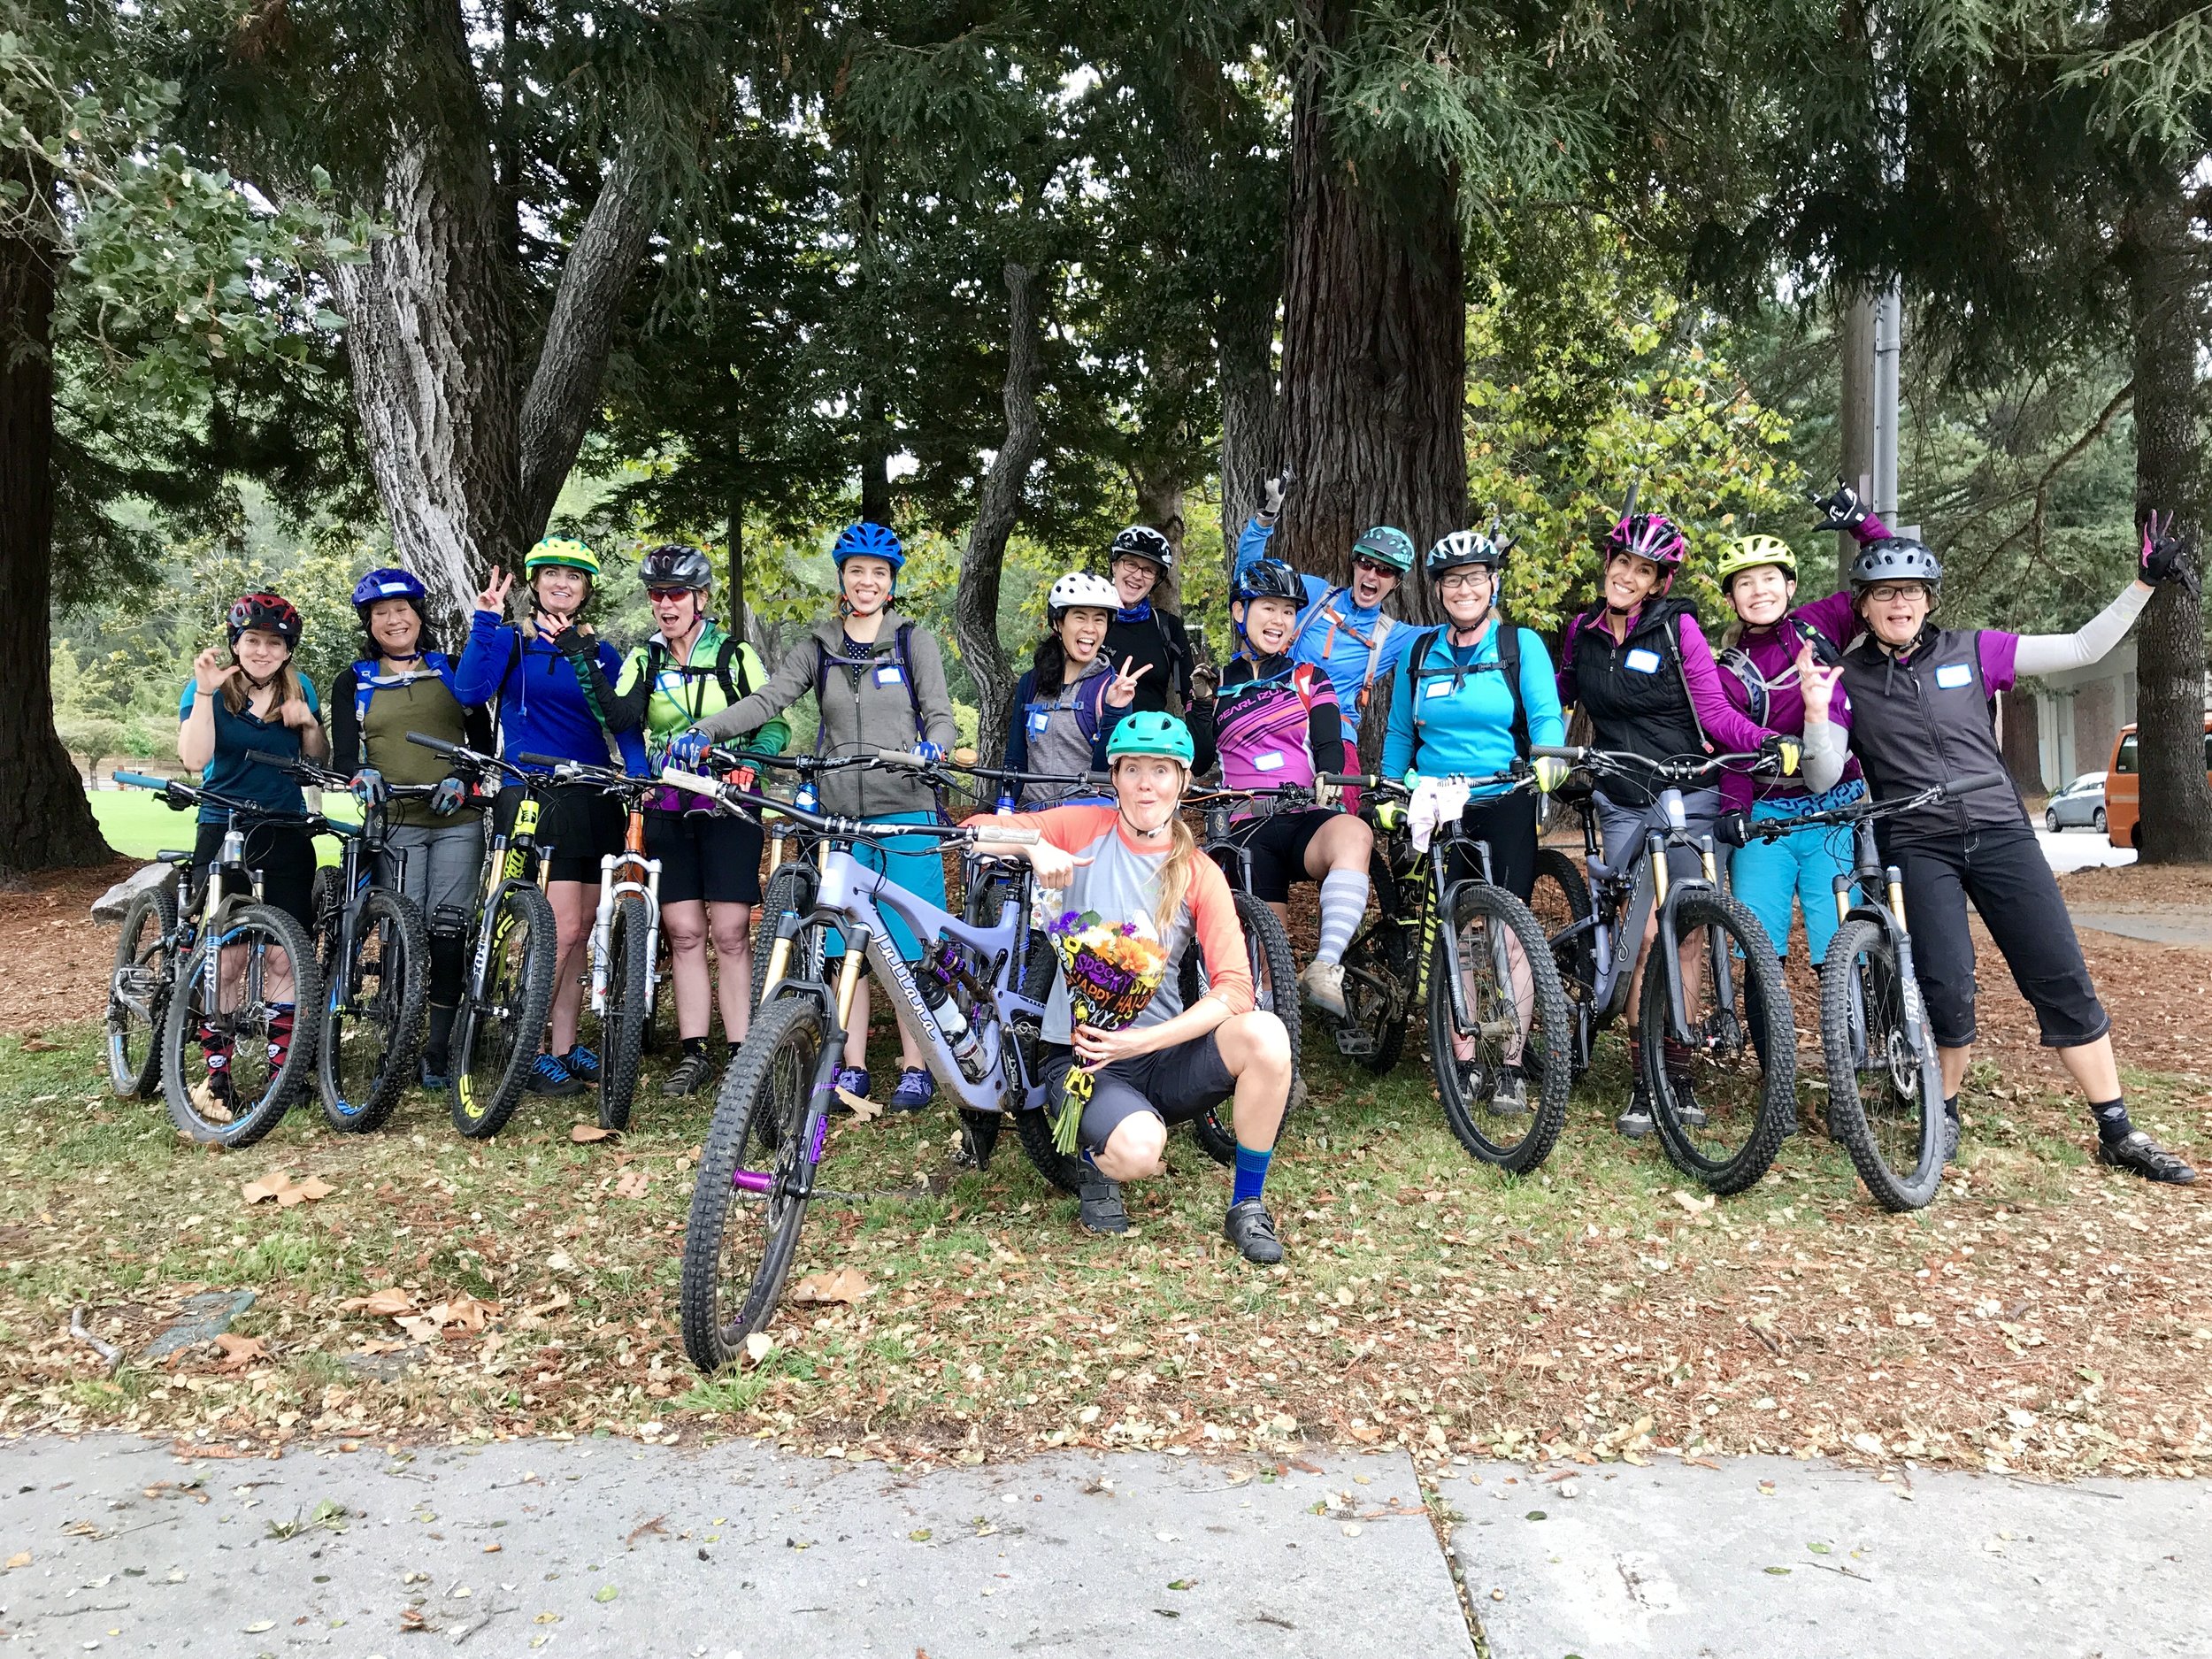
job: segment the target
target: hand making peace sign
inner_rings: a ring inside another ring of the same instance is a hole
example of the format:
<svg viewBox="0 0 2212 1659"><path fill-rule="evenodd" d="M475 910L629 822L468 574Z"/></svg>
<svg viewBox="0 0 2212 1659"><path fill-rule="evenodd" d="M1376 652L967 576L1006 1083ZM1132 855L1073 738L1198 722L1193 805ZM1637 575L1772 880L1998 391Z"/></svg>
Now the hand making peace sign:
<svg viewBox="0 0 2212 1659"><path fill-rule="evenodd" d="M1105 692L1105 702L1115 708L1126 709L1133 703L1137 683L1154 665L1148 663L1133 667L1125 661L1116 672L1115 679Z"/></svg>
<svg viewBox="0 0 2212 1659"><path fill-rule="evenodd" d="M503 615L507 599L513 587L514 577L503 569L495 568L491 572L485 587L476 597L476 610Z"/></svg>

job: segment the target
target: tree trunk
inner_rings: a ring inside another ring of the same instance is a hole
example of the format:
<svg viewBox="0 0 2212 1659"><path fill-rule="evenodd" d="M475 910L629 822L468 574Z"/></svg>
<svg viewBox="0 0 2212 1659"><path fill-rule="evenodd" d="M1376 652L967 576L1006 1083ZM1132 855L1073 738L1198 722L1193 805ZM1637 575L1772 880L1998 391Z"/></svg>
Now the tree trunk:
<svg viewBox="0 0 2212 1659"><path fill-rule="evenodd" d="M728 632L741 641L747 639L747 611L744 560L744 503L742 498L733 495L727 509L727 536Z"/></svg>
<svg viewBox="0 0 2212 1659"><path fill-rule="evenodd" d="M1258 505L1258 480L1272 474L1282 460L1282 440L1272 362L1280 282L1260 290L1223 296L1217 320L1217 377L1222 398L1220 469L1224 559L1232 569L1237 540Z"/></svg>
<svg viewBox="0 0 2212 1659"><path fill-rule="evenodd" d="M1282 411L1286 456L1298 476L1275 545L1294 566L1338 580L1348 575L1351 542L1374 524L1399 525L1422 547L1467 522L1467 474L1463 425L1465 319L1462 243L1453 179L1410 159L1390 170L1387 197L1376 188L1377 168L1363 180L1337 152L1325 108L1326 62L1310 51L1300 73L1294 111L1290 225L1286 253ZM1328 0L1319 8L1322 41L1332 49L1344 40L1351 0ZM1400 589L1408 615L1424 615L1429 600L1420 583Z"/></svg>
<svg viewBox="0 0 2212 1659"><path fill-rule="evenodd" d="M54 730L50 680L50 575L54 500L51 470L54 419L50 333L56 278L50 247L28 238L0 237L0 589L7 597L0 611L0 873L104 863L113 856L96 824L75 766ZM26 164L19 151L5 166L4 176L22 190L51 197L51 180Z"/></svg>
<svg viewBox="0 0 2212 1659"><path fill-rule="evenodd" d="M1137 521L1159 529L1168 539L1179 559L1183 549L1185 528L1183 515L1185 481L1176 471L1156 467L1142 472L1136 480Z"/></svg>
<svg viewBox="0 0 2212 1659"><path fill-rule="evenodd" d="M1002 393L1006 434L981 481L975 516L962 557L954 617L954 634L979 694L979 745L987 756L1003 751L1016 678L999 637L999 602L1005 548L1018 515L1024 483L1041 449L1041 437L1037 391L1039 373L1036 309L1033 273L1010 260L1002 271L1009 296L1008 358Z"/></svg>
<svg viewBox="0 0 2212 1659"><path fill-rule="evenodd" d="M2200 271L2177 184L2138 197L2126 222L2120 254L2129 284L2134 350L2137 519L2154 509L2176 515L2177 523L2196 534L2203 526L2202 453L2197 404L2196 363L2204 336ZM2202 600L2182 581L2162 587L2137 625L2141 818L2135 835L2139 861L2147 864L2212 863L2212 787L2208 787L2203 728L2206 656Z"/></svg>

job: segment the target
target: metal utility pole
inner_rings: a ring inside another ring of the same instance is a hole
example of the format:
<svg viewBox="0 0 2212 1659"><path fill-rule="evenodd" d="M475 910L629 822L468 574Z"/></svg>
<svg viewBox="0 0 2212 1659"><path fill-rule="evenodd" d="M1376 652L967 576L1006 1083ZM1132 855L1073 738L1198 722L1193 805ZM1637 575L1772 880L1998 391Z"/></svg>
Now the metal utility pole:
<svg viewBox="0 0 2212 1659"><path fill-rule="evenodd" d="M1864 495L1873 511L1893 523L1899 506L1900 368L1901 348L1901 289L1894 279L1873 303L1872 353L1872 422L1871 488Z"/></svg>

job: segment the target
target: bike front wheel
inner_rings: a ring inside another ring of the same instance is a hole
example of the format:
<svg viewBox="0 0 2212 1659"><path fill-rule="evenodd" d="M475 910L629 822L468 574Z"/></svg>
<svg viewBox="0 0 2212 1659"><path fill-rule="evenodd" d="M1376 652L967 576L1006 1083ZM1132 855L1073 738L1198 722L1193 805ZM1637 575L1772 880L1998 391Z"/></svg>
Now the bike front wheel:
<svg viewBox="0 0 2212 1659"><path fill-rule="evenodd" d="M1846 921L1834 935L1823 979L1821 1032L1830 1095L1829 1123L1877 1203L1893 1212L1925 1207L1939 1187L1943 1164L1943 1094L1939 1064L1931 1040L1913 1044L1905 1020L1906 990L1894 943L1885 927L1863 917Z"/></svg>
<svg viewBox="0 0 2212 1659"><path fill-rule="evenodd" d="M775 998L762 1012L723 1079L699 1168L685 1237L680 1293L680 1320L687 1353L699 1369L712 1373L739 1358L746 1338L768 1324L797 1248L807 1201L798 1189L819 1153L807 1130L812 1094L828 1033L823 1010L811 997Z"/></svg>
<svg viewBox="0 0 2212 1659"><path fill-rule="evenodd" d="M1596 998L1596 950L1591 929L1586 926L1594 909L1586 874L1574 859L1556 848L1539 848L1529 906L1551 944L1552 955L1578 1033L1572 1048L1572 1066L1578 1079L1586 1068L1586 1041L1580 1034L1594 1025Z"/></svg>
<svg viewBox="0 0 2212 1659"><path fill-rule="evenodd" d="M602 1028L603 1050L598 1093L599 1125L614 1132L627 1129L639 1073L652 991L649 956L654 926L646 899L636 894L625 894L616 900L608 936L609 963Z"/></svg>
<svg viewBox="0 0 2212 1659"><path fill-rule="evenodd" d="M1485 881L1457 883L1446 895L1429 975L1428 1025L1432 1064L1446 1121L1464 1148L1477 1159L1517 1174L1534 1170L1548 1156L1563 1125L1571 1078L1568 1006L1544 930L1517 896ZM1463 1024L1452 1002L1453 956L1467 1017Z"/></svg>
<svg viewBox="0 0 2212 1659"><path fill-rule="evenodd" d="M384 1126L412 1078L423 1039L427 994L427 933L419 907L403 894L379 888L365 894L355 918L351 961L337 961L342 924L327 936L328 969L318 1059L318 1079L324 1115L331 1127L342 1133L369 1133Z"/></svg>
<svg viewBox="0 0 2212 1659"><path fill-rule="evenodd" d="M161 1039L171 982L170 954L177 924L176 898L166 887L136 895L124 913L117 942L105 1025L111 1085L118 1096L146 1098L153 1094L161 1076Z"/></svg>
<svg viewBox="0 0 2212 1659"><path fill-rule="evenodd" d="M1792 1009L1775 949L1749 912L1732 898L1702 886L1681 890L1670 904L1677 936L1691 960L1667 962L1655 944L1645 972L1639 1015L1643 1079L1663 1147L1676 1166L1718 1194L1734 1194L1753 1186L1768 1169L1795 1118L1795 1036ZM1689 1041L1669 1041L1669 983L1681 984Z"/></svg>
<svg viewBox="0 0 2212 1659"><path fill-rule="evenodd" d="M197 1142L236 1148L253 1144L273 1130L312 1071L319 1022L312 1017L321 1000L309 934L290 914L263 904L242 904L223 910L214 926L211 954L204 938L182 962L165 1010L161 1070L168 1113L178 1129ZM196 1046L201 1065L188 1057Z"/></svg>
<svg viewBox="0 0 2212 1659"><path fill-rule="evenodd" d="M534 1061L552 1002L557 945L556 922L549 902L535 885L519 880L502 884L481 921L489 933L488 956L481 978L461 1004L451 1039L452 1074L450 1112L456 1129L470 1139L488 1139L498 1133L512 1115Z"/></svg>
<svg viewBox="0 0 2212 1659"><path fill-rule="evenodd" d="M1291 1088L1276 1133L1277 1145L1302 1095L1302 1081L1300 1060L1301 1014L1295 959L1285 926L1265 902L1245 892L1232 895L1247 945L1257 1010L1274 1013L1286 1029L1293 1066ZM1232 1103L1225 1102L1201 1113L1193 1122L1194 1133L1202 1148L1219 1164L1233 1166L1237 1145ZM1203 995L1205 981L1202 961L1194 939L1185 949L1183 983L1186 1009Z"/></svg>

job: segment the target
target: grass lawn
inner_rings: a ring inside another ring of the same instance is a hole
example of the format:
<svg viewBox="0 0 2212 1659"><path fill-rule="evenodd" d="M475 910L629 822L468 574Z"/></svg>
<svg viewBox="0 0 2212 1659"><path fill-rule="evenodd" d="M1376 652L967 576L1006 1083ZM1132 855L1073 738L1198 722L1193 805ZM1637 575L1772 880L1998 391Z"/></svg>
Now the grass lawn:
<svg viewBox="0 0 2212 1659"><path fill-rule="evenodd" d="M1285 1141L1268 1188L1290 1259L1267 1271L1241 1264L1218 1235L1228 1177L1179 1135L1170 1178L1131 1191L1135 1232L1118 1240L1087 1238L1007 1135L988 1173L952 1170L949 1118L835 1123L822 1184L842 1197L817 1201L764 1361L712 1380L691 1371L674 1331L678 1257L710 1101L663 1102L649 1071L628 1137L578 1145L589 1097L526 1104L494 1142L458 1140L441 1103L411 1095L385 1133L341 1138L306 1106L257 1148L225 1155L180 1142L158 1104L109 1097L91 1028L0 1042L0 1430L117 1426L262 1444L297 1436L486 1437L518 1432L763 1437L853 1457L964 1462L1067 1444L1292 1455L1302 1440L1409 1445L1431 1467L1471 1454L1606 1461L1764 1450L2039 1471L2189 1471L2212 1457L2212 1211L2198 1191L2154 1190L2090 1163L2079 1107L1978 1066L1967 1091L1967 1154L1930 1211L1889 1217L1865 1200L1841 1152L1809 1127L1753 1192L1716 1202L1689 1188L1651 1141L1630 1147L1609 1132L1624 1065L1610 1037L1545 1171L1517 1181L1468 1161L1440 1120L1421 1048L1381 1082L1308 1044L1312 1110ZM189 1293L242 1286L257 1294L227 1353L200 1348L167 1370L132 1357ZM2131 1072L2138 1119L2203 1164L2212 1139L2204 1077ZM242 1188L273 1171L322 1177L335 1191L291 1208L248 1202ZM806 1276L850 1266L866 1277L857 1304L795 1301ZM117 1373L68 1328L74 1310L127 1356Z"/></svg>
<svg viewBox="0 0 2212 1659"><path fill-rule="evenodd" d="M95 817L110 845L119 854L141 860L150 860L159 849L190 848L196 828L193 813L173 811L160 798L143 789L95 790L88 795ZM334 865L337 858L337 842L326 835L316 841L319 863Z"/></svg>

